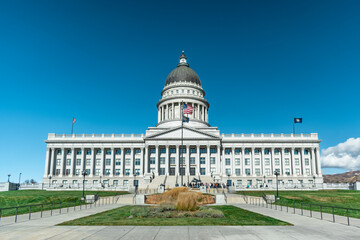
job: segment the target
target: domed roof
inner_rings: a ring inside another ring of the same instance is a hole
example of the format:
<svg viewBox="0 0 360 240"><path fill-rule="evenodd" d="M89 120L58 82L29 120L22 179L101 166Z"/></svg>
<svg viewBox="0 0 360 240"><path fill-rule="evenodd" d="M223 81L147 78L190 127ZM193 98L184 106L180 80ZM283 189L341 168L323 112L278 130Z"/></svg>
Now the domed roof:
<svg viewBox="0 0 360 240"><path fill-rule="evenodd" d="M180 55L180 63L176 66L178 67L171 71L166 80L165 85L165 86L172 83L176 82L185 81L191 82L201 86L201 82L199 77L195 71L190 68L188 63L186 61L186 57L183 50L181 57Z"/></svg>

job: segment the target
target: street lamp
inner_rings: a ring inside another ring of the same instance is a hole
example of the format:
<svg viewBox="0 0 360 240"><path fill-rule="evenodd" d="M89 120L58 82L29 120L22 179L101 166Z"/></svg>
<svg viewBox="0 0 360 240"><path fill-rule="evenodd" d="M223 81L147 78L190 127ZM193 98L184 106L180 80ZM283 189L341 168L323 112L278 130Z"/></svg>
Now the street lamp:
<svg viewBox="0 0 360 240"><path fill-rule="evenodd" d="M8 182L10 182L10 178L11 174L8 174Z"/></svg>
<svg viewBox="0 0 360 240"><path fill-rule="evenodd" d="M274 173L274 174L276 177L276 187L277 195L276 199L279 199L278 186L278 177L280 174L280 173L277 169Z"/></svg>
<svg viewBox="0 0 360 240"><path fill-rule="evenodd" d="M87 171L85 170L82 171L83 179L83 196L82 194L83 201L85 198L85 194L84 196L85 188L85 176L87 175Z"/></svg>
<svg viewBox="0 0 360 240"><path fill-rule="evenodd" d="M134 180L133 184L135 187L135 193L137 193L138 185L138 181L136 180L136 176L140 173L136 172L135 172L134 176Z"/></svg>
<svg viewBox="0 0 360 240"><path fill-rule="evenodd" d="M313 177L313 186L315 187L316 186L315 183L316 176L314 174Z"/></svg>
<svg viewBox="0 0 360 240"><path fill-rule="evenodd" d="M49 180L49 187L50 187L52 176L50 175L48 176Z"/></svg>
<svg viewBox="0 0 360 240"><path fill-rule="evenodd" d="M263 178L264 178L263 185L264 189L266 184L265 178L266 180L266 176L264 174Z"/></svg>

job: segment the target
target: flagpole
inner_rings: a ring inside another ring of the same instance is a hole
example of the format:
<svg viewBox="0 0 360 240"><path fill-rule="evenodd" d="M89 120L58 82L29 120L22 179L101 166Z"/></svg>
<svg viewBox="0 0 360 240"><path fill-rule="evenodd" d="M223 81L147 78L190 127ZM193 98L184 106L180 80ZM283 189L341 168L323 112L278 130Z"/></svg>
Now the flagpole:
<svg viewBox="0 0 360 240"><path fill-rule="evenodd" d="M293 134L295 137L295 118L293 118Z"/></svg>
<svg viewBox="0 0 360 240"><path fill-rule="evenodd" d="M183 161L182 157L183 153L183 123L184 119L183 108L183 102L181 102L182 104L181 110L182 108L181 115L182 113L181 122L181 147L180 152L181 150L180 159L181 162L180 167L181 183L181 188L183 185L183 176L182 172L183 166Z"/></svg>
<svg viewBox="0 0 360 240"><path fill-rule="evenodd" d="M74 122L74 118L73 116L72 123L71 136L73 133L73 128Z"/></svg>

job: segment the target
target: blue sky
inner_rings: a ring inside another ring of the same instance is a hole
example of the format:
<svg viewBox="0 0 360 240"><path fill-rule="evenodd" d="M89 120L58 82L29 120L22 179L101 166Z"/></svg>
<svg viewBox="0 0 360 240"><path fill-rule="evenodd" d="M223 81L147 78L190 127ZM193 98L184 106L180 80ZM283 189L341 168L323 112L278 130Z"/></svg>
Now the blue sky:
<svg viewBox="0 0 360 240"><path fill-rule="evenodd" d="M12 180L17 181L19 172L23 172L23 180L33 178L39 181L43 175L46 146L44 142L48 133L70 133L72 116L77 118L75 133L144 133L148 126L155 126L157 119L156 105L168 74L176 66L181 50L185 50L190 65L200 76L207 99L210 103L209 118L211 126L218 126L222 133L290 133L292 129L292 117L303 117L303 123L297 125L297 132L317 132L322 140L321 148L325 149L360 135L359 91L360 87L360 28L359 1L56 1L0 1L0 81L1 85L0 106L0 181L6 181L8 173L12 174ZM325 173L342 172L346 169L324 168Z"/></svg>

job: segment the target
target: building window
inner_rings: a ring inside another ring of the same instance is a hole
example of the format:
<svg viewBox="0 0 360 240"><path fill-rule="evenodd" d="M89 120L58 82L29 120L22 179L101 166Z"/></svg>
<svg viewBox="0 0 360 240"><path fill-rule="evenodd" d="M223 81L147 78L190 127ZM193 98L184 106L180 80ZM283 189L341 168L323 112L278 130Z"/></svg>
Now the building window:
<svg viewBox="0 0 360 240"><path fill-rule="evenodd" d="M176 148L170 148L170 153L176 153Z"/></svg>
<svg viewBox="0 0 360 240"><path fill-rule="evenodd" d="M190 148L190 153L196 153L196 148Z"/></svg>
<svg viewBox="0 0 360 240"><path fill-rule="evenodd" d="M85 169L86 174L89 175L90 175L91 172L90 169Z"/></svg>
<svg viewBox="0 0 360 240"><path fill-rule="evenodd" d="M258 166L260 165L260 158L255 158L255 165Z"/></svg>
<svg viewBox="0 0 360 240"><path fill-rule="evenodd" d="M216 153L216 151L217 153L216 148L210 148L210 153Z"/></svg>
<svg viewBox="0 0 360 240"><path fill-rule="evenodd" d="M210 164L215 164L216 162L216 158L214 157L210 157Z"/></svg>
<svg viewBox="0 0 360 240"><path fill-rule="evenodd" d="M230 158L226 158L225 161L225 165L229 166L230 164Z"/></svg>
<svg viewBox="0 0 360 240"><path fill-rule="evenodd" d="M155 168L150 168L150 173L155 173Z"/></svg>
<svg viewBox="0 0 360 240"><path fill-rule="evenodd" d="M165 175L165 168L160 168L159 171L159 175Z"/></svg>
<svg viewBox="0 0 360 240"><path fill-rule="evenodd" d="M304 150L304 155L308 155L309 154L309 150L307 149Z"/></svg>
<svg viewBox="0 0 360 240"><path fill-rule="evenodd" d="M110 169L105 169L105 175L110 175Z"/></svg>
<svg viewBox="0 0 360 240"><path fill-rule="evenodd" d="M237 176L241 175L241 169L237 168L235 169L235 173Z"/></svg>
<svg viewBox="0 0 360 240"><path fill-rule="evenodd" d="M306 175L309 176L310 176L310 169L306 169Z"/></svg>
<svg viewBox="0 0 360 240"><path fill-rule="evenodd" d="M57 149L57 154L60 155L62 154L62 150L60 148L58 151Z"/></svg>
<svg viewBox="0 0 360 240"><path fill-rule="evenodd" d="M100 175L100 169L95 169L95 175L98 176Z"/></svg>
<svg viewBox="0 0 360 240"><path fill-rule="evenodd" d="M266 166L270 165L270 158L265 158L265 165L268 165Z"/></svg>
<svg viewBox="0 0 360 240"><path fill-rule="evenodd" d="M285 169L285 174L288 175L290 175L290 169L288 168Z"/></svg>
<svg viewBox="0 0 360 240"><path fill-rule="evenodd" d="M295 158L294 162L295 160L295 165L298 166L299 166L300 162L299 163L299 158Z"/></svg>
<svg viewBox="0 0 360 240"><path fill-rule="evenodd" d="M100 149L98 149L96 153L98 155L102 153L102 150Z"/></svg>
<svg viewBox="0 0 360 240"><path fill-rule="evenodd" d="M228 148L226 148L225 151L225 155L229 155L231 152L232 151Z"/></svg>
<svg viewBox="0 0 360 240"><path fill-rule="evenodd" d="M131 159L127 158L126 160L125 158L125 165L127 166L131 165Z"/></svg>
<svg viewBox="0 0 360 240"><path fill-rule="evenodd" d="M115 169L115 175L118 175L116 176L120 175L120 169Z"/></svg>
<svg viewBox="0 0 360 240"><path fill-rule="evenodd" d="M114 180L113 182L113 186L116 186L114 187L118 186L118 180Z"/></svg>
<svg viewBox="0 0 360 240"><path fill-rule="evenodd" d="M129 185L128 180L123 180L123 186L128 186Z"/></svg>
<svg viewBox="0 0 360 240"><path fill-rule="evenodd" d="M250 158L245 158L245 165L248 166L250 165Z"/></svg>
<svg viewBox="0 0 360 240"><path fill-rule="evenodd" d="M206 153L206 148L200 148L200 153Z"/></svg>
<svg viewBox="0 0 360 240"><path fill-rule="evenodd" d="M275 165L280 165L280 159L279 158L275 158Z"/></svg>
<svg viewBox="0 0 360 240"><path fill-rule="evenodd" d="M205 157L200 157L200 164L205 164Z"/></svg>
<svg viewBox="0 0 360 240"><path fill-rule="evenodd" d="M56 159L56 164L57 166L61 166L61 159Z"/></svg>
<svg viewBox="0 0 360 240"><path fill-rule="evenodd" d="M245 155L249 155L250 154L250 150L249 149L245 149Z"/></svg>
<svg viewBox="0 0 360 240"><path fill-rule="evenodd" d="M150 160L150 164L155 164L155 157L151 157Z"/></svg>
<svg viewBox="0 0 360 240"><path fill-rule="evenodd" d="M181 157L180 160L180 165L185 165L185 157Z"/></svg>
<svg viewBox="0 0 360 240"><path fill-rule="evenodd" d="M96 166L100 166L101 164L101 159L96 159Z"/></svg>
<svg viewBox="0 0 360 240"><path fill-rule="evenodd" d="M289 149L284 149L284 154L288 155L289 153Z"/></svg>
<svg viewBox="0 0 360 240"><path fill-rule="evenodd" d="M190 164L195 164L195 157L190 157Z"/></svg>
<svg viewBox="0 0 360 240"><path fill-rule="evenodd" d="M117 149L116 151L116 155L121 155L121 149Z"/></svg>
<svg viewBox="0 0 360 240"><path fill-rule="evenodd" d="M65 174L65 175L69 176L67 175L70 175L70 169L66 169Z"/></svg>
<svg viewBox="0 0 360 240"><path fill-rule="evenodd" d="M235 165L240 165L241 163L241 159L239 158L235 158Z"/></svg>
<svg viewBox="0 0 360 240"><path fill-rule="evenodd" d="M160 157L160 164L165 164L165 157Z"/></svg>
<svg viewBox="0 0 360 240"><path fill-rule="evenodd" d="M170 164L175 164L175 157L170 157Z"/></svg>
<svg viewBox="0 0 360 240"><path fill-rule="evenodd" d="M135 169L135 175L140 175L140 169Z"/></svg>
<svg viewBox="0 0 360 240"><path fill-rule="evenodd" d="M260 169L258 168L256 168L255 171L256 176L260 176Z"/></svg>
<svg viewBox="0 0 360 240"><path fill-rule="evenodd" d="M77 150L77 155L81 155L82 153L82 151L81 150Z"/></svg>
<svg viewBox="0 0 360 240"><path fill-rule="evenodd" d="M201 175L205 175L205 168L200 168L200 173Z"/></svg>
<svg viewBox="0 0 360 240"><path fill-rule="evenodd" d="M300 169L296 169L296 174L299 175L300 175Z"/></svg>
<svg viewBox="0 0 360 240"><path fill-rule="evenodd" d="M111 150L109 149L107 150L106 151L106 155L111 155Z"/></svg>
<svg viewBox="0 0 360 240"><path fill-rule="evenodd" d="M239 179L237 181L237 186L242 186L242 181L243 180Z"/></svg>
<svg viewBox="0 0 360 240"><path fill-rule="evenodd" d="M130 155L131 153L131 149L126 149L125 153L126 155Z"/></svg>
<svg viewBox="0 0 360 240"><path fill-rule="evenodd" d="M274 149L274 154L277 155L280 153L279 149Z"/></svg>
<svg viewBox="0 0 360 240"><path fill-rule="evenodd" d="M91 164L91 159L86 159L86 166L90 166Z"/></svg>
<svg viewBox="0 0 360 240"><path fill-rule="evenodd" d="M245 173L248 177L251 173L250 172L250 169L245 169Z"/></svg>
<svg viewBox="0 0 360 240"><path fill-rule="evenodd" d="M285 165L287 166L291 165L290 164L289 158L285 158Z"/></svg>
<svg viewBox="0 0 360 240"><path fill-rule="evenodd" d="M227 176L231 175L231 169L227 168L226 170L225 168L225 172Z"/></svg>
<svg viewBox="0 0 360 240"><path fill-rule="evenodd" d="M180 153L186 153L186 148L180 148Z"/></svg>
<svg viewBox="0 0 360 240"><path fill-rule="evenodd" d="M241 152L239 148L236 148L235 151L235 155L240 155L240 151Z"/></svg>
<svg viewBox="0 0 360 240"><path fill-rule="evenodd" d="M270 175L270 170L271 169L267 168L265 170L265 175L268 176Z"/></svg>
<svg viewBox="0 0 360 240"><path fill-rule="evenodd" d="M216 172L216 168L215 167L211 167L210 170L211 173L215 173Z"/></svg>
<svg viewBox="0 0 360 240"><path fill-rule="evenodd" d="M89 150L86 150L86 155L91 155L92 153L91 154L91 149L87 149Z"/></svg>
<svg viewBox="0 0 360 240"><path fill-rule="evenodd" d="M151 155L153 153L156 153L156 148L151 148L150 151Z"/></svg>
<svg viewBox="0 0 360 240"><path fill-rule="evenodd" d="M141 154L141 149L136 149L135 152L135 154Z"/></svg>
<svg viewBox="0 0 360 240"><path fill-rule="evenodd" d="M128 176L130 175L130 169L125 169L125 175Z"/></svg>
<svg viewBox="0 0 360 240"><path fill-rule="evenodd" d="M265 155L269 155L270 153L269 149L265 149L264 152Z"/></svg>
<svg viewBox="0 0 360 240"><path fill-rule="evenodd" d="M305 158L305 165L307 165L308 167L309 163L309 159L307 158Z"/></svg>
<svg viewBox="0 0 360 240"><path fill-rule="evenodd" d="M75 171L75 175L80 175L80 169L76 169Z"/></svg>
<svg viewBox="0 0 360 240"><path fill-rule="evenodd" d="M72 152L72 150L70 148L68 151L67 149L67 153L69 156Z"/></svg>
<svg viewBox="0 0 360 240"><path fill-rule="evenodd" d="M69 166L71 165L71 159L67 159L66 161L66 165Z"/></svg>
<svg viewBox="0 0 360 240"><path fill-rule="evenodd" d="M79 166L81 165L81 159L76 159L76 165Z"/></svg>
<svg viewBox="0 0 360 240"><path fill-rule="evenodd" d="M160 148L160 153L166 153L166 148Z"/></svg>
<svg viewBox="0 0 360 240"><path fill-rule="evenodd" d="M139 166L141 162L139 158L136 158L135 161L135 165L138 166Z"/></svg>
<svg viewBox="0 0 360 240"><path fill-rule="evenodd" d="M55 175L60 175L60 169L56 169L56 171Z"/></svg>
<svg viewBox="0 0 360 240"><path fill-rule="evenodd" d="M294 155L298 155L299 153L299 152L296 148L294 151Z"/></svg>
<svg viewBox="0 0 360 240"><path fill-rule="evenodd" d="M108 165L106 166L111 165L111 159L106 159L105 161L105 165Z"/></svg>
<svg viewBox="0 0 360 240"><path fill-rule="evenodd" d="M119 165L117 166L121 165L121 159L116 159L115 161L115 165Z"/></svg>
<svg viewBox="0 0 360 240"><path fill-rule="evenodd" d="M255 149L254 152L255 155L259 155L260 151L259 149Z"/></svg>

